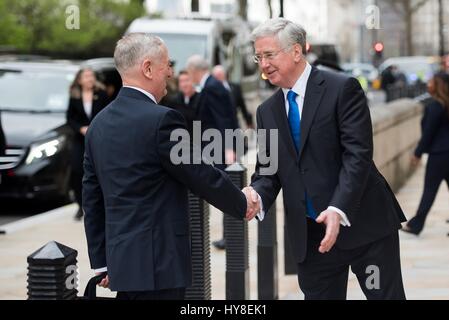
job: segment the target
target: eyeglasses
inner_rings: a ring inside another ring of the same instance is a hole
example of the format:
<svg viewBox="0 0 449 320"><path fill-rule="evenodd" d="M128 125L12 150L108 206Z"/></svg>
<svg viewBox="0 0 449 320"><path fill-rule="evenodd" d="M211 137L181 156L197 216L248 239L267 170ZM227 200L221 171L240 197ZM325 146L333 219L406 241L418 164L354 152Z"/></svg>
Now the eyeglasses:
<svg viewBox="0 0 449 320"><path fill-rule="evenodd" d="M279 53L286 50L290 48L290 46L289 46L279 50L271 52L266 52L262 54L257 54L253 56L253 59L256 64L260 64L262 61L264 59L268 61L272 61Z"/></svg>

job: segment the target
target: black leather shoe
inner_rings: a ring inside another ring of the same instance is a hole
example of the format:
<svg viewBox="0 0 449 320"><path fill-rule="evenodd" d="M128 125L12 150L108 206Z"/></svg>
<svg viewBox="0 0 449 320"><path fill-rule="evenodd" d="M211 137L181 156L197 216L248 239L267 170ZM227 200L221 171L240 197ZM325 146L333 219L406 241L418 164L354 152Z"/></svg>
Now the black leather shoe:
<svg viewBox="0 0 449 320"><path fill-rule="evenodd" d="M75 215L74 218L76 221L80 221L81 220L83 216L83 212L81 208L80 208Z"/></svg>
<svg viewBox="0 0 449 320"><path fill-rule="evenodd" d="M214 247L220 250L224 250L226 248L226 244L225 239L219 239L221 240L213 241L212 243Z"/></svg>

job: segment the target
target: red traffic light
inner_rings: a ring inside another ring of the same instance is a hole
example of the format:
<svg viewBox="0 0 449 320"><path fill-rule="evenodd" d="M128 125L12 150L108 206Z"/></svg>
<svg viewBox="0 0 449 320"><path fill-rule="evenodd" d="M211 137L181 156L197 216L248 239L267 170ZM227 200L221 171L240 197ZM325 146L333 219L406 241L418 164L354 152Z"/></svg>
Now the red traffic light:
<svg viewBox="0 0 449 320"><path fill-rule="evenodd" d="M383 51L384 47L383 43L379 42L374 45L374 50L379 53Z"/></svg>

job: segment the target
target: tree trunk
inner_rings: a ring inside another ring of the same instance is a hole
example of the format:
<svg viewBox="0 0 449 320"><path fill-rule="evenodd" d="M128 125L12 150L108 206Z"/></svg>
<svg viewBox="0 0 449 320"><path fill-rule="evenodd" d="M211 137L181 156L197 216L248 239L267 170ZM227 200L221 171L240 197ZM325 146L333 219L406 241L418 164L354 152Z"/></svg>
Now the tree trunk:
<svg viewBox="0 0 449 320"><path fill-rule="evenodd" d="M191 0L191 12L199 12L199 0Z"/></svg>
<svg viewBox="0 0 449 320"><path fill-rule="evenodd" d="M413 22L412 24L413 13L411 7L410 1L407 0L403 2L405 18L406 38L406 48L407 54L408 56L412 56L414 55L413 36Z"/></svg>
<svg viewBox="0 0 449 320"><path fill-rule="evenodd" d="M246 21L247 19L247 0L239 0L239 15L242 19Z"/></svg>
<svg viewBox="0 0 449 320"><path fill-rule="evenodd" d="M445 54L444 37L444 18L443 14L444 14L443 2L442 0L438 0L439 4L439 53L442 58Z"/></svg>
<svg viewBox="0 0 449 320"><path fill-rule="evenodd" d="M273 18L273 11L272 4L271 0L267 0L267 4L269 12L269 17L270 19Z"/></svg>

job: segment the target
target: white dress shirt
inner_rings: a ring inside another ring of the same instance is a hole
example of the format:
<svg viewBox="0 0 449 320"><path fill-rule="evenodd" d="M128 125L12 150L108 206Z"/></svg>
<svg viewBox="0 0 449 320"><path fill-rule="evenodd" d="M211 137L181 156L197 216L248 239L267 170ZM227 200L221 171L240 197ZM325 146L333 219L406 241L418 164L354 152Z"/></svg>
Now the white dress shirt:
<svg viewBox="0 0 449 320"><path fill-rule="evenodd" d="M209 74L208 72L204 74L200 81L199 86L199 87L201 91L204 87L208 78L209 78L210 74L210 72Z"/></svg>
<svg viewBox="0 0 449 320"><path fill-rule="evenodd" d="M151 99L153 102L157 104L157 102L154 96L149 92L141 88L133 86L124 85L123 87L125 88L129 88L134 89L141 92Z"/></svg>
<svg viewBox="0 0 449 320"><path fill-rule="evenodd" d="M291 89L285 88L281 88L284 94L285 108L287 116L290 108L287 98L287 93L291 90L297 94L296 98L296 102L299 108L300 119L301 118L304 105L304 100L306 92L307 85L312 69L311 65L306 62L306 66L304 71ZM350 227L351 225L346 215L343 211L338 208L332 206L328 206L327 210L331 210L336 212L342 217L341 225ZM263 209L263 204L259 195L259 200L261 211L257 215L260 222L264 219L265 213Z"/></svg>
<svg viewBox="0 0 449 320"><path fill-rule="evenodd" d="M92 103L93 105L92 101L87 101L83 100L83 106L86 116L87 114L88 119L91 119L92 115Z"/></svg>

